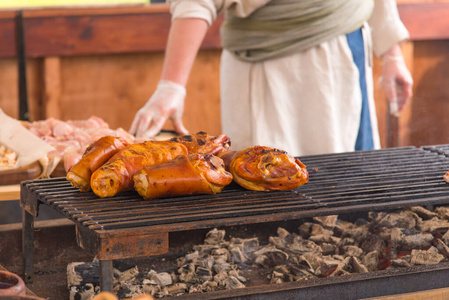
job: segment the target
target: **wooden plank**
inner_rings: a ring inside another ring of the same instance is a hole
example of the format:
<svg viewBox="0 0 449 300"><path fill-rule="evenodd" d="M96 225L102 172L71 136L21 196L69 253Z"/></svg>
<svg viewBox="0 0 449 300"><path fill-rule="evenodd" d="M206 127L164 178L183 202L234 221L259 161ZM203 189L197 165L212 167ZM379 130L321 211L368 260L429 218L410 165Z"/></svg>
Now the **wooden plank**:
<svg viewBox="0 0 449 300"><path fill-rule="evenodd" d="M437 300L442 300L449 299L449 288L440 288L442 289L437 289L425 291L395 295L370 298L366 298L365 300L430 300L428 299Z"/></svg>
<svg viewBox="0 0 449 300"><path fill-rule="evenodd" d="M44 67L43 69L44 85L43 90L44 94L43 96L44 102L45 118L52 118L61 119L61 110L60 106L61 90L61 63L59 57L45 57L43 63Z"/></svg>
<svg viewBox="0 0 449 300"><path fill-rule="evenodd" d="M449 19L449 3L443 3L430 3L408 4L402 4L398 5L399 12L401 19L408 30L410 34L411 40L415 41L424 40L430 40L434 39L437 40L449 38L449 22L446 21Z"/></svg>
<svg viewBox="0 0 449 300"><path fill-rule="evenodd" d="M170 15L168 6L164 4L155 4L144 6L135 6L101 7L80 9L41 9L24 11L27 51L28 57L65 56L114 53L132 53L164 50L170 24ZM446 21L449 17L449 2L437 2L435 3L404 3L398 5L400 15L405 25L409 29L412 40L420 40L443 39L449 38L449 25ZM0 57L14 57L16 52L15 39L15 11L0 12ZM221 16L211 27L202 45L202 49L221 49L219 29L222 22Z"/></svg>
<svg viewBox="0 0 449 300"><path fill-rule="evenodd" d="M0 12L0 57L15 57L17 51L16 48L16 27L15 20L16 12Z"/></svg>
<svg viewBox="0 0 449 300"><path fill-rule="evenodd" d="M6 201L15 200L19 200L20 198L20 185L18 184L14 185L0 185L0 201Z"/></svg>
<svg viewBox="0 0 449 300"><path fill-rule="evenodd" d="M449 40L442 40L438 41L423 41L414 43L414 61L413 65L414 93L413 100L410 104L411 116L411 120L408 124L409 136L409 141L408 145L422 146L434 144L447 144L449 140L449 133L444 129L449 127L449 106L447 105L449 98L449 91L447 81L447 76L449 68L449 54L447 50L449 46Z"/></svg>
<svg viewBox="0 0 449 300"><path fill-rule="evenodd" d="M88 9L68 11L64 10L45 13L41 11L30 11L24 12L28 56L32 57L55 56L64 56L113 53L128 53L154 51L164 51L170 26L171 16L167 5L156 5L156 7L150 6L143 8L111 8L99 10ZM221 47L219 36L219 24L214 24L210 29L202 46L203 49L211 49Z"/></svg>

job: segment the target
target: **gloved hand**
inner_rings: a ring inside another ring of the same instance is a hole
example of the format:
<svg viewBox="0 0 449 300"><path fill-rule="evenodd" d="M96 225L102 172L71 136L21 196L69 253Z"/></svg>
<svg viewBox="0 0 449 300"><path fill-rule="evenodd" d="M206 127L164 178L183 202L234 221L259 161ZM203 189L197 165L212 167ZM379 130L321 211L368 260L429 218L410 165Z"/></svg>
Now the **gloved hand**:
<svg viewBox="0 0 449 300"><path fill-rule="evenodd" d="M184 109L184 102L186 91L182 85L166 80L161 80L158 85L156 90L145 105L137 112L134 119L129 132L137 137L144 137L146 138L153 137L159 133L168 118L172 120L176 132L183 135L188 134L188 132L182 122L182 117Z"/></svg>
<svg viewBox="0 0 449 300"><path fill-rule="evenodd" d="M384 88L390 107L390 113L395 116L398 117L405 106L412 96L412 92L413 80L411 74L406 66L402 56L383 55L382 58L382 74L379 80L380 85Z"/></svg>

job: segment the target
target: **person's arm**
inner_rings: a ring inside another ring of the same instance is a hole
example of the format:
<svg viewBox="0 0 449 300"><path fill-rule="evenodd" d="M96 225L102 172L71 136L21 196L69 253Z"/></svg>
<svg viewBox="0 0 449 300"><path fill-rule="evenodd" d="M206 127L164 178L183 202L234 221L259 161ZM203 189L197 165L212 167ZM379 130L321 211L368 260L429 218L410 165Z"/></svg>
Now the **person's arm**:
<svg viewBox="0 0 449 300"><path fill-rule="evenodd" d="M395 0L375 0L375 6L371 17L368 22L372 30L373 48L376 55L382 59L382 73L380 81L381 87L385 90L390 106L390 112L397 117L412 96L413 79L409 71L404 62L401 50L401 43L409 38L409 34L400 18Z"/></svg>
<svg viewBox="0 0 449 300"><path fill-rule="evenodd" d="M204 38L208 28L208 25L206 21L202 19L186 18L188 19L175 19L171 27L168 39L163 68L161 76L161 80L169 80L185 87L190 72L198 51Z"/></svg>
<svg viewBox="0 0 449 300"><path fill-rule="evenodd" d="M160 81L156 90L146 104L138 111L130 128L129 132L139 137L152 137L159 133L169 117L172 121L176 132L180 134L188 134L182 122L182 118L184 107L184 100L186 92L185 88L191 69L208 28L208 24L204 19L190 18L174 19L170 29L164 60L163 68Z"/></svg>
<svg viewBox="0 0 449 300"><path fill-rule="evenodd" d="M381 56L382 62L382 74L380 80L381 85L385 91L390 107L390 113L398 117L400 113L411 98L412 96L413 79L404 61L401 49L400 44L396 44L388 50Z"/></svg>

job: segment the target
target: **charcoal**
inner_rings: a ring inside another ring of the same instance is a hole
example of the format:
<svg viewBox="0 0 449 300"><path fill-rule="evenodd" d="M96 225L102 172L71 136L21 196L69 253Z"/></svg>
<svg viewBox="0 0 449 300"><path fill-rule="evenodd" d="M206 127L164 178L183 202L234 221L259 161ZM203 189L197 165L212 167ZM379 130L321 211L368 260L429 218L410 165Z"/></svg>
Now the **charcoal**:
<svg viewBox="0 0 449 300"><path fill-rule="evenodd" d="M235 263L244 263L248 261L248 259L242 251L243 250L239 247L233 247L229 249L229 250L231 257L231 261Z"/></svg>
<svg viewBox="0 0 449 300"><path fill-rule="evenodd" d="M424 265L435 264L439 263L444 260L444 256L436 252L428 250L412 250L411 253L411 263L415 265Z"/></svg>
<svg viewBox="0 0 449 300"><path fill-rule="evenodd" d="M339 248L342 253L345 256L349 256L360 257L364 253L362 249L356 246L352 245L347 245Z"/></svg>
<svg viewBox="0 0 449 300"><path fill-rule="evenodd" d="M320 246L322 250L322 254L325 255L329 255L335 253L337 246L332 244L326 243L322 243Z"/></svg>
<svg viewBox="0 0 449 300"><path fill-rule="evenodd" d="M352 269L353 269L355 273L363 273L368 272L368 268L362 263L358 257L352 257Z"/></svg>
<svg viewBox="0 0 449 300"><path fill-rule="evenodd" d="M247 282L247 279L239 274L239 271L235 269L228 271L229 276L233 276L239 280L240 282L245 283Z"/></svg>
<svg viewBox="0 0 449 300"><path fill-rule="evenodd" d="M342 220L337 220L337 222L333 230L336 237L342 237L343 233L353 228L354 226L354 224L350 222Z"/></svg>
<svg viewBox="0 0 449 300"><path fill-rule="evenodd" d="M442 220L437 217L435 217L429 220L425 221L424 221L420 224L419 229L424 232L435 232L437 231L442 232L446 232L449 228L449 221L447 220Z"/></svg>
<svg viewBox="0 0 449 300"><path fill-rule="evenodd" d="M440 218L445 220L449 220L449 207L444 206L440 206L440 207L435 208L434 212L437 213Z"/></svg>
<svg viewBox="0 0 449 300"><path fill-rule="evenodd" d="M114 269L114 276L117 280L122 281L134 281L139 274L139 271L137 266L135 266L131 268L122 272L115 268Z"/></svg>
<svg viewBox="0 0 449 300"><path fill-rule="evenodd" d="M204 241L205 244L215 245L219 245L224 239L226 232L225 230L218 230L217 228L213 228L215 229L211 230L207 233L205 238Z"/></svg>
<svg viewBox="0 0 449 300"><path fill-rule="evenodd" d="M167 292L172 295L180 294L185 293L188 289L188 288L187 284L183 283L176 283L172 285L166 287Z"/></svg>
<svg viewBox="0 0 449 300"><path fill-rule="evenodd" d="M421 219L426 220L432 219L432 218L437 216L438 214L435 212L433 212L424 208L425 207L418 206L414 206L416 207L411 207L410 210L418 215Z"/></svg>
<svg viewBox="0 0 449 300"><path fill-rule="evenodd" d="M370 271L375 271L379 269L379 260L380 252L376 250L374 250L365 255L363 259L363 263L367 268Z"/></svg>
<svg viewBox="0 0 449 300"><path fill-rule="evenodd" d="M420 231L394 228L391 233L391 247L399 250L426 249L430 247L432 242L434 238L432 234L428 233L421 233Z"/></svg>
<svg viewBox="0 0 449 300"><path fill-rule="evenodd" d="M269 242L276 247L280 249L285 249L287 248L287 244L285 240L279 237L275 237L271 236L269 238Z"/></svg>
<svg viewBox="0 0 449 300"><path fill-rule="evenodd" d="M197 265L200 267L206 268L210 270L212 270L212 269L214 265L214 260L212 256L208 256L207 258L201 259L197 261Z"/></svg>
<svg viewBox="0 0 449 300"><path fill-rule="evenodd" d="M95 290L93 284L87 283L87 284L75 286L71 286L69 294L69 299L72 300L88 300L92 299L95 294Z"/></svg>
<svg viewBox="0 0 449 300"><path fill-rule="evenodd" d="M281 273L282 272L273 271L271 275L270 283L275 284L283 283L284 282L285 274Z"/></svg>
<svg viewBox="0 0 449 300"><path fill-rule="evenodd" d="M325 228L331 230L336 226L338 218L338 215L329 215L327 216L322 216L314 217L313 219L314 221L319 223Z"/></svg>
<svg viewBox="0 0 449 300"><path fill-rule="evenodd" d="M321 247L314 242L309 240L305 240L298 236L296 236L293 240L291 244L288 245L288 249L293 252L300 253L305 253L310 252L321 253L322 251Z"/></svg>
<svg viewBox="0 0 449 300"><path fill-rule="evenodd" d="M150 271L149 275L148 273L148 278L153 281L157 284L162 287L170 285L173 283L172 278L170 274L166 272L156 273L158 272L152 272Z"/></svg>
<svg viewBox="0 0 449 300"><path fill-rule="evenodd" d="M179 275L179 280L183 282L190 283L194 283L198 282L198 279L194 272L186 272Z"/></svg>
<svg viewBox="0 0 449 300"><path fill-rule="evenodd" d="M325 229L322 225L314 223L309 222L305 222L298 228L300 235L304 238L308 238L311 236L324 234L331 235L334 233L330 230Z"/></svg>
<svg viewBox="0 0 449 300"><path fill-rule="evenodd" d="M161 290L160 286L156 285L142 285L142 292L149 295L153 296L161 292Z"/></svg>
<svg viewBox="0 0 449 300"><path fill-rule="evenodd" d="M361 242L360 248L366 253L368 253L374 251L378 251L383 254L386 250L386 246L385 242L379 235L373 234L369 234L365 240Z"/></svg>
<svg viewBox="0 0 449 300"><path fill-rule="evenodd" d="M214 264L213 268L215 272L215 273L219 273L223 271L227 271L231 268L231 264L226 262L219 262Z"/></svg>
<svg viewBox="0 0 449 300"><path fill-rule="evenodd" d="M379 226L384 227L393 228L414 229L416 228L420 220L419 216L411 211L402 211L398 213L391 213L387 214L381 219L377 222Z"/></svg>
<svg viewBox="0 0 449 300"><path fill-rule="evenodd" d="M310 236L309 240L310 240L318 244L325 243L333 244L335 245L341 242L341 238L333 236L334 235L321 234L319 235Z"/></svg>
<svg viewBox="0 0 449 300"><path fill-rule="evenodd" d="M436 239L434 243L435 246L439 251L442 254L447 258L449 258L449 247L440 239Z"/></svg>
<svg viewBox="0 0 449 300"><path fill-rule="evenodd" d="M441 238L444 243L449 246L449 229Z"/></svg>
<svg viewBox="0 0 449 300"><path fill-rule="evenodd" d="M364 225L366 226L357 226L349 228L342 232L341 238L348 238L352 239L356 242L360 242L364 240L369 234L368 226Z"/></svg>
<svg viewBox="0 0 449 300"><path fill-rule="evenodd" d="M290 234L287 230L281 227L278 227L277 232L279 238L283 239L288 238L286 237L290 235Z"/></svg>
<svg viewBox="0 0 449 300"><path fill-rule="evenodd" d="M217 249L213 249L211 253L215 262L215 263L222 262L226 262L230 261L231 257L230 251L225 248L219 248Z"/></svg>
<svg viewBox="0 0 449 300"><path fill-rule="evenodd" d="M195 272L195 264L191 263L187 264L178 269L178 273L180 274L187 273L191 273Z"/></svg>
<svg viewBox="0 0 449 300"><path fill-rule="evenodd" d="M243 267L261 268L257 272L266 275L266 281L274 284L318 278L339 276L395 268L399 268L425 264L436 264L449 259L449 208L438 208L433 212L421 207L413 207L407 210L396 212L370 212L367 219L357 219L354 223L338 219L337 215L314 217L312 222L305 222L299 227L297 232L291 232L281 227L277 227L277 235L268 237L268 244L260 243L257 237L248 238L232 237L228 242L225 238L225 231L216 229L207 233L203 244L195 245L192 251L174 262L176 271L158 273L152 269L141 282L137 282L138 269L133 267L114 269L114 284L113 291L128 298L143 293L157 297L176 296L185 293L201 293L225 289L244 288L248 280L240 274ZM93 286L94 292L99 290Z"/></svg>
<svg viewBox="0 0 449 300"><path fill-rule="evenodd" d="M181 256L183 257L179 257L176 259L177 265L178 269L179 268L185 265L186 265L187 261L188 260L184 257L186 256Z"/></svg>
<svg viewBox="0 0 449 300"><path fill-rule="evenodd" d="M264 267L271 267L282 264L288 261L289 255L285 252L278 249L272 246L265 246L253 254L256 256L255 263Z"/></svg>
<svg viewBox="0 0 449 300"><path fill-rule="evenodd" d="M350 237L347 237L340 239L340 242L338 244L339 247L350 245L355 245L356 243L354 239Z"/></svg>
<svg viewBox="0 0 449 300"><path fill-rule="evenodd" d="M396 259L390 261L392 267L408 267L412 266L410 262L410 257L406 256L408 257L404 257Z"/></svg>
<svg viewBox="0 0 449 300"><path fill-rule="evenodd" d="M215 281L219 287L220 286L225 287L227 282L227 280L229 276L227 272L225 271L221 271L223 272L218 273L213 277L213 281Z"/></svg>
<svg viewBox="0 0 449 300"><path fill-rule="evenodd" d="M287 266L288 265L279 265L274 267L274 271L281 273L285 275L287 275L291 274L291 272Z"/></svg>
<svg viewBox="0 0 449 300"><path fill-rule="evenodd" d="M195 255L197 255L196 258L200 258L208 256L210 253L216 249L218 249L222 247L219 245L215 245L203 244L201 245L194 246L194 250L199 254L194 254L193 253L192 260L195 258ZM188 260L188 257L187 258Z"/></svg>
<svg viewBox="0 0 449 300"><path fill-rule="evenodd" d="M196 251L189 253L185 255L185 260L188 262L195 262L200 256L199 251L196 250ZM210 251L206 252L209 253L209 252ZM202 258L202 255L201 256Z"/></svg>
<svg viewBox="0 0 449 300"><path fill-rule="evenodd" d="M207 281L212 279L212 272L211 270L206 268L198 267L195 274L200 280L202 282Z"/></svg>
<svg viewBox="0 0 449 300"><path fill-rule="evenodd" d="M237 278L233 276L229 276L226 282L226 288L229 289L245 288L245 285Z"/></svg>
<svg viewBox="0 0 449 300"><path fill-rule="evenodd" d="M202 290L206 292L215 290L218 286L218 283L214 281L208 281L204 282L201 286Z"/></svg>
<svg viewBox="0 0 449 300"><path fill-rule="evenodd" d="M99 261L94 262L75 262L67 264L67 279L68 287L75 286L80 286L88 284L92 284L94 286L99 286Z"/></svg>

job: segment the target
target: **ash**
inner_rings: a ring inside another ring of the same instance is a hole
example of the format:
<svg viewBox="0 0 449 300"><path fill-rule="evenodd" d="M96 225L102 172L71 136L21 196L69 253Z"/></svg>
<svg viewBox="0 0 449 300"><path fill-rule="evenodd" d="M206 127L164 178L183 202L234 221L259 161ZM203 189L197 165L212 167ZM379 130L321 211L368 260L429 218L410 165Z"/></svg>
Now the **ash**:
<svg viewBox="0 0 449 300"><path fill-rule="evenodd" d="M120 271L114 268L114 292L120 297L128 298L141 294L150 294L158 298L190 293L203 293L217 290L243 288L252 283L246 276L250 272L257 272L263 275L264 284L273 284L335 276L343 276L352 274L419 265L437 264L449 259L449 207L439 207L432 211L419 206L396 212L369 212L367 219L359 219L354 222L344 221L336 215L317 217L301 224L294 233L280 227L277 230L277 236L270 236L268 241L261 242L258 238L234 238L227 239L225 230L215 228L207 233L203 244L197 245L186 255L177 259L171 273L154 270L141 274L136 266Z"/></svg>

